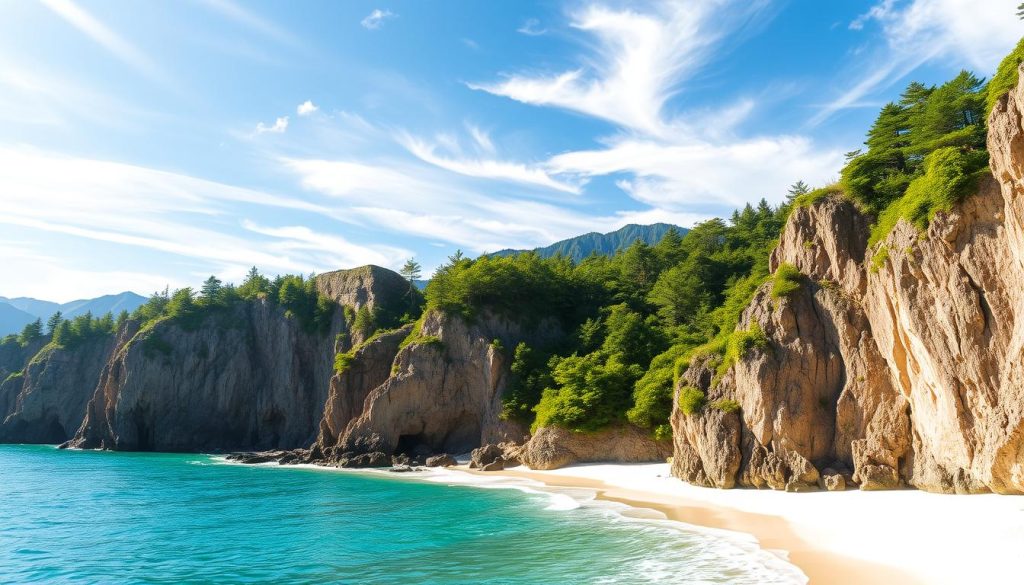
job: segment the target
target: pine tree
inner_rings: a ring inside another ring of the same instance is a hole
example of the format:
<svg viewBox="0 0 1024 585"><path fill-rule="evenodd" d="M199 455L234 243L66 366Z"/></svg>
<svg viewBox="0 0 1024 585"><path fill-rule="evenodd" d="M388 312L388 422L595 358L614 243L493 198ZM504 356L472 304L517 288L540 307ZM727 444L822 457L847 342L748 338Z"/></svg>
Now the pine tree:
<svg viewBox="0 0 1024 585"><path fill-rule="evenodd" d="M63 321L63 317L62 313L58 309L54 314L50 316L47 322L47 334L53 336L59 326Z"/></svg>
<svg viewBox="0 0 1024 585"><path fill-rule="evenodd" d="M201 298L208 303L215 302L221 289L222 281L212 275L207 279L205 280L201 289Z"/></svg>
<svg viewBox="0 0 1024 585"><path fill-rule="evenodd" d="M22 345L26 345L42 337L43 333L43 324L41 318L25 325L19 337L19 341Z"/></svg>
<svg viewBox="0 0 1024 585"><path fill-rule="evenodd" d="M799 197L808 193L812 190L810 188L803 180L798 180L797 182L791 185L787 192L786 204L791 204Z"/></svg>
<svg viewBox="0 0 1024 585"><path fill-rule="evenodd" d="M420 278L421 274L421 265L412 258L409 258L398 272L403 276L411 283L415 280Z"/></svg>

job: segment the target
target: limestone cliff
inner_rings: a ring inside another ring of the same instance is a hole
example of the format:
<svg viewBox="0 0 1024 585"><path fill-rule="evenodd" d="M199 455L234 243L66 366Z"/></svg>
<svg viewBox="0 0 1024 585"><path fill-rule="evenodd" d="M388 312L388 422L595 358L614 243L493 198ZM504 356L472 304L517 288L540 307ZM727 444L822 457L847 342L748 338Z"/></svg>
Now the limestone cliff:
<svg viewBox="0 0 1024 585"><path fill-rule="evenodd" d="M873 249L867 246L871 220L846 201L831 197L793 211L771 260L772 270L787 262L803 273L800 289L787 297L773 300L766 283L744 312L738 329L760 328L767 339L767 348L752 347L719 377L708 360L695 360L678 384L704 390L710 405L722 398L736 401L739 409L707 407L689 416L676 406L672 420L675 437L673 472L686 481L717 487L748 486L798 490L823 484L821 475L845 475L866 490L909 485L930 491L1024 493L1024 290L1024 90L1020 86L998 102L988 122L991 174L980 182L977 193L947 213L938 213L924 234L904 221Z"/></svg>

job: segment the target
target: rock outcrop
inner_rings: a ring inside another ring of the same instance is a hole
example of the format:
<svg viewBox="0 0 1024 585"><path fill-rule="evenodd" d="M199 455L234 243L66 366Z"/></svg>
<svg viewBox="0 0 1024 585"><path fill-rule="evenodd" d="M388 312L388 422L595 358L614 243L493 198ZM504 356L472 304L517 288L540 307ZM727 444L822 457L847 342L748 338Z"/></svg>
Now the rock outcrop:
<svg viewBox="0 0 1024 585"><path fill-rule="evenodd" d="M761 328L767 341L767 348L751 347L719 377L714 375L715 360L695 360L678 384L704 391L710 406L689 416L676 407L672 420L675 436L673 474L696 484L727 488L735 485L800 490L820 485L841 490L842 469L851 470L850 479L863 489L884 489L907 485L930 491L1024 493L1024 292L1019 284L1024 282L1024 89L1018 87L996 105L988 124L992 175L979 181L977 193L947 212L936 214L925 234L903 221L874 248L867 248L871 220L844 199L828 198L793 211L771 260L772 270L787 262L803 273L800 289L787 297L773 300L766 283L744 312L738 329ZM727 412L711 407L720 399L734 400L740 408Z"/></svg>
<svg viewBox="0 0 1024 585"><path fill-rule="evenodd" d="M118 350L102 373L94 396L89 402L85 419L70 446L122 450L195 451L297 448L311 444L322 412L333 365L333 347L329 341L340 328L340 314L329 334L306 332L297 319L287 317L281 308L265 300L240 304L212 315L197 326L186 328L172 321L163 321L140 333Z"/></svg>
<svg viewBox="0 0 1024 585"><path fill-rule="evenodd" d="M532 469L541 470L555 469L576 463L611 462L633 463L646 462L663 462L673 454L671 440L655 440L648 431L629 426L608 429L593 433L578 433L557 427L540 428L518 452L518 460Z"/></svg>
<svg viewBox="0 0 1024 585"><path fill-rule="evenodd" d="M501 419L501 397L507 382L508 358L493 340L502 340L501 346L512 347L525 334L516 324L493 316L481 316L472 324L459 317L433 312L426 315L418 332L395 356L391 375L366 395L358 416L350 419L343 434L338 435L339 420L325 424L319 447L325 453L338 457L350 453L411 453L418 448L434 453L464 453L485 443L509 440L522 440L525 433L518 425ZM366 385L353 382L350 388L337 387L358 396L365 391ZM394 341L380 339L378 348L365 350L388 353ZM345 402L346 398L336 396L335 403ZM374 376L366 376L364 381L372 381Z"/></svg>
<svg viewBox="0 0 1024 585"><path fill-rule="evenodd" d="M33 443L61 443L71 438L82 423L87 404L95 389L100 372L115 348L135 331L128 328L122 330L118 336L103 336L85 340L73 347L66 348L49 345L41 348L39 343L29 345L21 358L24 364L20 374L6 377L0 385L0 442Z"/></svg>

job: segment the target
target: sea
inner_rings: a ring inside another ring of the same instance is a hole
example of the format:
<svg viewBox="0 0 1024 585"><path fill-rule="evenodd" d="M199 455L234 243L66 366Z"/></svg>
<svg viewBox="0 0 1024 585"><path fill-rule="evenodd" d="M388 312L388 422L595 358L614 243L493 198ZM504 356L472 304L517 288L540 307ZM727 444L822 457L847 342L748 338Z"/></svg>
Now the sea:
<svg viewBox="0 0 1024 585"><path fill-rule="evenodd" d="M803 575L778 555L758 548L751 539L672 522L651 513L596 499L590 490L548 488L529 482L438 470L404 474L308 467L236 464L216 455L76 451L36 445L0 445L0 583L169 583L592 584L675 583L698 584L764 584L805 582Z"/></svg>

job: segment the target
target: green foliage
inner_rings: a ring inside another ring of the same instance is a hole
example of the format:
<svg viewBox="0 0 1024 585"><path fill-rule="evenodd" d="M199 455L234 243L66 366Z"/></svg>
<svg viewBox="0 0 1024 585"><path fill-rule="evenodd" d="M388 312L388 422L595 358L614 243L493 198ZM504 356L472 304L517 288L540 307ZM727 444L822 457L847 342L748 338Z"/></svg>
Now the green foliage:
<svg viewBox="0 0 1024 585"><path fill-rule="evenodd" d="M116 332L115 325L113 318L109 313L99 318L92 317L91 311L70 320L60 320L51 337L51 345L67 349L72 349L88 341L108 337Z"/></svg>
<svg viewBox="0 0 1024 585"><path fill-rule="evenodd" d="M351 326L351 331L364 338L370 337L377 329L378 325L375 311L371 311L369 307L365 304L356 311L354 319Z"/></svg>
<svg viewBox="0 0 1024 585"><path fill-rule="evenodd" d="M792 202L793 207L807 207L829 196L836 196L841 197L845 196L845 191L841 184L835 183L821 188L815 189L795 197Z"/></svg>
<svg viewBox="0 0 1024 585"><path fill-rule="evenodd" d="M444 343L438 336L426 335L422 335L412 340L411 345L420 345L434 348L440 350L444 350Z"/></svg>
<svg viewBox="0 0 1024 585"><path fill-rule="evenodd" d="M696 388L689 386L684 386L679 392L678 402L680 410L685 414L689 416L699 413L703 408L706 402L706 396L704 392Z"/></svg>
<svg viewBox="0 0 1024 585"><path fill-rule="evenodd" d="M737 330L730 335L727 342L724 358L717 368L717 376L722 376L733 365L750 351L754 349L766 350L770 347L770 343L759 324L755 323L747 330Z"/></svg>
<svg viewBox="0 0 1024 585"><path fill-rule="evenodd" d="M492 339L490 346L499 352L503 352L505 348L501 340L497 338Z"/></svg>
<svg viewBox="0 0 1024 585"><path fill-rule="evenodd" d="M11 373L2 381L5 383L23 378L24 372L19 370Z"/></svg>
<svg viewBox="0 0 1024 585"><path fill-rule="evenodd" d="M873 273L877 273L882 267L884 267L889 258L889 251L886 245L881 245L872 258L870 271Z"/></svg>
<svg viewBox="0 0 1024 585"><path fill-rule="evenodd" d="M672 406L672 390L676 378L674 368L676 361L688 353L691 347L683 342L670 347L653 359L643 376L635 383L633 395L634 406L627 412L627 418L632 424L645 428L654 428L656 431L669 420Z"/></svg>
<svg viewBox="0 0 1024 585"><path fill-rule="evenodd" d="M422 269L420 264L410 257L399 271L400 274L407 279L410 283L415 280L420 278Z"/></svg>
<svg viewBox="0 0 1024 585"><path fill-rule="evenodd" d="M904 195L892 203L880 214L869 239L869 246L873 246L890 233L900 219L904 219L923 231L937 212L949 210L975 188L981 172L987 171L987 153L983 151L963 151L957 148L947 147L930 152L924 159L924 174L916 178L911 182Z"/></svg>
<svg viewBox="0 0 1024 585"><path fill-rule="evenodd" d="M573 356L553 359L552 375L555 387L546 388L535 410L537 415L532 427L533 431L543 426L556 425L575 431L586 432L595 431L615 422L621 421L630 404L632 386L642 373L641 366L624 364L613 356L606 359L599 351L585 356Z"/></svg>
<svg viewBox="0 0 1024 585"><path fill-rule="evenodd" d="M336 374L342 374L349 369L354 361L354 348L353 351L345 352L340 352L335 355L334 370Z"/></svg>
<svg viewBox="0 0 1024 585"><path fill-rule="evenodd" d="M43 324L40 318L25 325L18 337L19 343L24 346L40 339L43 337Z"/></svg>
<svg viewBox="0 0 1024 585"><path fill-rule="evenodd" d="M986 116L990 113L999 99L1017 85L1019 65L1024 61L1024 37L1018 43L1013 51L1003 59L998 68L996 73L989 82L986 95L986 107L985 112Z"/></svg>
<svg viewBox="0 0 1024 585"><path fill-rule="evenodd" d="M547 365L551 354L530 347L526 342L520 342L515 348L510 369L511 374L507 388L502 398L503 409L500 417L506 420L514 420L530 425L534 418L534 407L540 399L544 388L553 384Z"/></svg>
<svg viewBox="0 0 1024 585"><path fill-rule="evenodd" d="M772 279L773 284L771 294L772 298L777 299L787 297L799 289L803 280L803 276L795 266L789 263L783 263L776 271Z"/></svg>
<svg viewBox="0 0 1024 585"><path fill-rule="evenodd" d="M740 405L736 400L730 399L720 399L711 403L710 407L725 413L730 413L738 411L740 409Z"/></svg>

